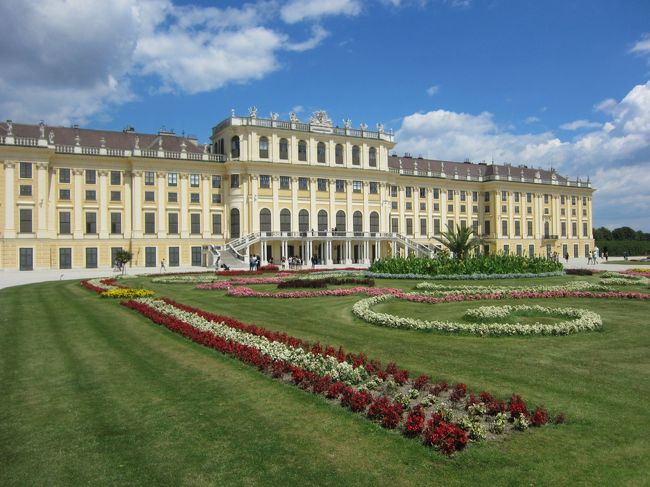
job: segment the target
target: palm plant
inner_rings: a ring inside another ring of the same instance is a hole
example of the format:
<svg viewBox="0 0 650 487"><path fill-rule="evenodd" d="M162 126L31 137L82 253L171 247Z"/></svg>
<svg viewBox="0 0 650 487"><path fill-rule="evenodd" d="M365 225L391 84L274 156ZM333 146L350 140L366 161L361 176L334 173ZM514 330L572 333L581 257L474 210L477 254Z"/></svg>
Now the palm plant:
<svg viewBox="0 0 650 487"><path fill-rule="evenodd" d="M469 255L472 250L484 243L482 239L476 235L471 227L463 227L457 226L457 228L448 228L446 232L442 232L440 237L437 236L431 237L441 243L458 258L462 260Z"/></svg>

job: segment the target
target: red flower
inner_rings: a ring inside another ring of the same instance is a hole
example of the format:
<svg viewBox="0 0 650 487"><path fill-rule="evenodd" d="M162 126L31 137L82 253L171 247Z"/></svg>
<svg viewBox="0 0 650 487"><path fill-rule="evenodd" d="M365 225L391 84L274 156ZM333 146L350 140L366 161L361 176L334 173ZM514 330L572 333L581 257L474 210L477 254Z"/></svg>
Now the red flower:
<svg viewBox="0 0 650 487"><path fill-rule="evenodd" d="M417 404L409 411L404 428L404 435L410 437L414 437L419 435L423 431L425 423L425 414L423 409L421 405Z"/></svg>

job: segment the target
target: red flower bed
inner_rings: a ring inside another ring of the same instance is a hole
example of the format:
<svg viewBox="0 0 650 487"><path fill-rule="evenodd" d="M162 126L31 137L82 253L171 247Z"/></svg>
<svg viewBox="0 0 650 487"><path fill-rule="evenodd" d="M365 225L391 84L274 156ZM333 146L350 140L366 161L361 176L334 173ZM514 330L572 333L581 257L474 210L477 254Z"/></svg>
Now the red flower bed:
<svg viewBox="0 0 650 487"><path fill-rule="evenodd" d="M425 413L421 405L417 404L410 410L405 423L404 430L404 435L408 437L415 437L420 435L424 429L425 421Z"/></svg>
<svg viewBox="0 0 650 487"><path fill-rule="evenodd" d="M522 414L526 417L530 416L529 415L526 404L519 395L513 394L510 399L508 403L508 410L511 414L511 418L515 418Z"/></svg>
<svg viewBox="0 0 650 487"><path fill-rule="evenodd" d="M424 443L429 446L438 449L447 455L463 449L467 445L468 439L466 432L456 425L447 423L442 420L431 419L424 433Z"/></svg>

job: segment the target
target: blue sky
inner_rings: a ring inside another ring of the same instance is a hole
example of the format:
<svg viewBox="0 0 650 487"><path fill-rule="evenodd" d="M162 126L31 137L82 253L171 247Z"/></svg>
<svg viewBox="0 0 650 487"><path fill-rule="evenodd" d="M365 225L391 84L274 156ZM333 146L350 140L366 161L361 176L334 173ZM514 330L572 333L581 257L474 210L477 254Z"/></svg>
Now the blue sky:
<svg viewBox="0 0 650 487"><path fill-rule="evenodd" d="M246 3L157 0L115 0L107 3L84 0L42 0L0 4L0 28L5 34L0 50L0 118L13 120L116 129L132 124L138 131L153 132L164 126L207 140L211 128L234 108L241 115L253 104L262 116L276 110L285 119L293 109L304 120L316 109L326 109L336 124L350 117L355 125L381 122L397 131L397 151L447 159L519 163L556 168L564 175L590 177L598 191L595 197L595 225L613 227L624 225L650 230L650 2L453 0L271 0Z"/></svg>

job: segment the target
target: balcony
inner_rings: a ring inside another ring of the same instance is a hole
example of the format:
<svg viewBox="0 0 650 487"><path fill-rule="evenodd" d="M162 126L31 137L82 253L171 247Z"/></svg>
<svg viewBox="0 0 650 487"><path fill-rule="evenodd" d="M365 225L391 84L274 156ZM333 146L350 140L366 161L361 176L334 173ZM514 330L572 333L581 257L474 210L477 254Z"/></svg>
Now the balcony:
<svg viewBox="0 0 650 487"><path fill-rule="evenodd" d="M545 234L544 236L543 234L542 240L556 240L560 237L557 235L553 235Z"/></svg>

